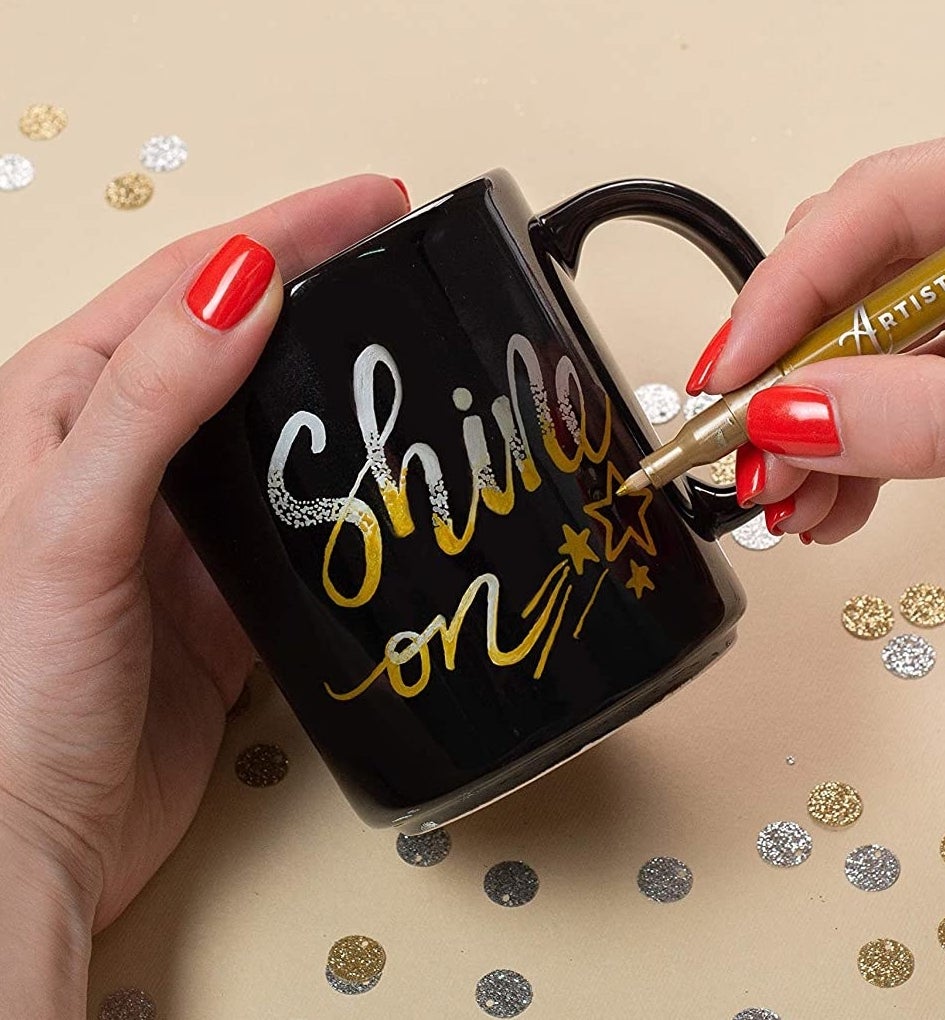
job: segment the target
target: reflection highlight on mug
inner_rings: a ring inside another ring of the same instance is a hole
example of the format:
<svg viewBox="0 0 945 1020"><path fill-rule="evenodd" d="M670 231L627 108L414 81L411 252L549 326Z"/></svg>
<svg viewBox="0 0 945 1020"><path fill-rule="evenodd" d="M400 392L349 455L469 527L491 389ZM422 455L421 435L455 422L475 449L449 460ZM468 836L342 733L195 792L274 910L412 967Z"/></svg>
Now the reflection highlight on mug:
<svg viewBox="0 0 945 1020"><path fill-rule="evenodd" d="M573 361L564 354L555 367L554 391L561 422L574 447L566 452L558 437L538 356L532 343L519 333L508 340L506 355L508 393L493 400L490 411L505 447L500 486L488 449L482 417L470 413L463 418L463 436L470 477L469 509L464 525L457 531L439 457L429 444L416 442L408 447L396 472L385 452L403 404L403 381L393 354L379 343L366 346L354 362L351 391L366 457L347 496L299 499L286 489L285 470L297 439L307 430L312 456L325 451L328 430L318 414L301 409L284 424L269 463L268 498L277 518L294 528L331 524L321 567L325 594L340 608L356 608L370 602L382 578L383 536L376 512L358 494L370 474L394 535L401 539L417 530L408 499L407 481L411 467L416 463L426 483L434 539L442 553L454 557L466 548L474 536L480 505L493 514L508 515L516 503L516 474L526 493L537 489L543 480L528 442L516 373L517 363L523 366L528 379L531 404L547 456L555 470L572 475L584 461L605 465L606 486L603 498L585 503L583 513L601 527L604 541L600 553L590 545L591 531L562 524L561 559L552 565L519 615L525 621L537 614L517 646L503 650L497 642L501 585L498 575L487 571L471 580L449 619L439 613L420 630L403 630L391 636L376 667L352 689L340 692L325 682L326 693L339 702L357 698L385 673L392 690L403 697L414 697L428 685L432 671L431 644L438 638L445 669L455 670L457 644L467 614L482 591L486 601L485 646L492 664L502 667L521 662L540 646L532 676L540 680L558 635L574 588L571 575L583 576L586 564L602 564L591 592L582 605L571 636L577 640L605 580L630 543L652 558L658 553L645 514L654 496L649 489L629 496L638 503L630 524L623 523L628 499L622 500L620 521L615 527L614 499L624 477L610 459L612 416L610 399L603 393L604 421L596 445L588 435L584 388ZM358 528L363 546L363 575L355 592L343 593L332 580L331 561L345 524ZM647 568L630 559L627 587L639 599L656 588ZM377 419L376 382L379 371L387 374L394 397L383 424ZM472 404L470 392L460 387L452 392L456 409L466 412ZM415 659L417 676L405 680L403 668Z"/></svg>

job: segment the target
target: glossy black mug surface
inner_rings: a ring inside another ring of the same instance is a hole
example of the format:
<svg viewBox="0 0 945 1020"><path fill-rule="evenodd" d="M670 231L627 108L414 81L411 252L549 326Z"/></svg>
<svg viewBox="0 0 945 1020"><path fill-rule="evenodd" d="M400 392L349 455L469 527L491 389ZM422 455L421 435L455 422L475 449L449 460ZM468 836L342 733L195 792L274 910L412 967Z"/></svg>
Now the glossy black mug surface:
<svg viewBox="0 0 945 1020"><path fill-rule="evenodd" d="M685 188L659 181L625 181L594 188L536 217L507 173L497 170L411 213L286 285L285 309L256 369L234 398L173 460L164 482L165 497L357 812L368 822L418 832L461 816L560 763L675 689L731 645L744 594L713 538L752 515L738 507L733 493L691 480L663 491L616 498L616 488L652 447L652 433L635 401L607 370L605 350L571 286L583 238L596 224L619 215L659 222L699 244L737 288L763 256L749 236L718 206Z"/></svg>

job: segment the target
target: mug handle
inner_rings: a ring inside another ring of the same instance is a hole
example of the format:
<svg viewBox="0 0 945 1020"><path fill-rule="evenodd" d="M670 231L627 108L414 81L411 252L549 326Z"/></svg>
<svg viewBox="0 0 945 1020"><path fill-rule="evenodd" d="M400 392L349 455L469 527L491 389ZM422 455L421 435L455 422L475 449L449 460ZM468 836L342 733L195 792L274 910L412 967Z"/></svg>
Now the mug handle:
<svg viewBox="0 0 945 1020"><path fill-rule="evenodd" d="M611 182L584 191L539 214L536 219L556 258L572 278L576 274L583 244L591 230L604 222L617 218L637 219L663 226L686 238L707 255L738 292L765 254L748 232L725 210L701 194L678 184L660 180L634 179ZM686 475L690 504L680 498L674 485L665 490L694 531L704 538L713 539L739 526L760 512L760 507L743 508L738 505L734 486L718 487Z"/></svg>

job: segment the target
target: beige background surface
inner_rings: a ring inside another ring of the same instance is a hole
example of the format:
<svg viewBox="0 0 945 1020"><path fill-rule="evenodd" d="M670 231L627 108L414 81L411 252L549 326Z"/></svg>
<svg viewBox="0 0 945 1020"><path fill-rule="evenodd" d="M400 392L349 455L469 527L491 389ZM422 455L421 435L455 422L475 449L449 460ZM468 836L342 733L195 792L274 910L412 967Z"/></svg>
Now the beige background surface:
<svg viewBox="0 0 945 1020"><path fill-rule="evenodd" d="M591 752L531 788L454 827L450 859L429 871L406 867L394 854L393 835L361 828L273 688L257 677L252 711L232 724L205 805L183 845L124 918L97 940L89 1010L113 987L136 984L151 992L166 1020L481 1018L472 996L477 978L496 966L521 970L536 989L528 1020L631 1017L728 1019L747 1005L768 1006L784 1019L942 1017L945 961L934 932L945 911L943 732L945 663L920 682L895 681L881 667L878 644L856 642L839 627L840 606L851 593L871 590L893 601L909 582L944 579L942 484L890 485L868 530L839 547L804 549L793 539L762 555L724 543L751 597L736 649L710 672ZM0 151L22 151L37 162L38 180L24 192L0 195L2 356L69 312L157 246L179 235L311 184L365 168L404 177L417 204L494 165L506 165L538 209L590 183L619 176L662 176L692 185L724 203L770 248L794 204L864 153L941 132L939 5L796 1L791 4L521 0L282 3L37 4L0 0ZM684 382L695 355L724 317L730 298L718 274L679 240L648 227L615 224L599 231L585 253L581 284L586 301L633 381ZM782 873L760 863L753 846L758 828L779 816L804 820L807 790L828 777L850 781L864 794L866 814L849 833L815 831L815 852L806 866ZM179 132L192 147L186 168L161 178L149 208L119 215L102 202L107 179L134 166L141 141L157 132ZM390 959L379 987L349 999L330 990L322 973L330 942L355 931L382 941ZM895 991L873 989L856 974L857 947L878 935L900 938L917 954L914 979ZM903 877L889 893L865 895L845 882L841 862L853 845L883 841L901 855ZM656 853L680 856L695 872L694 892L682 903L661 908L639 896L634 881L639 864ZM501 911L480 890L485 868L505 858L524 858L540 873L541 891L528 907ZM274 790L246 790L232 776L234 754L256 740L279 742L292 758L290 777ZM54 143L28 143L15 128L20 109L38 100L61 103L71 115L69 130Z"/></svg>

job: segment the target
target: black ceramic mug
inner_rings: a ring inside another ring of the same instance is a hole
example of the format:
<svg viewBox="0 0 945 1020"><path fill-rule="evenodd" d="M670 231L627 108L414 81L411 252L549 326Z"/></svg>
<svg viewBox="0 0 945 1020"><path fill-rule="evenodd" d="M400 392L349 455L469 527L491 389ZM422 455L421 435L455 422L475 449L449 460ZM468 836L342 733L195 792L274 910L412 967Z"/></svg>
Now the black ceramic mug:
<svg viewBox="0 0 945 1020"><path fill-rule="evenodd" d="M284 312L248 383L172 462L163 487L168 501L308 733L363 820L415 832L438 826L495 799L577 753L691 678L732 643L745 596L714 539L755 512L739 509L734 492L695 481L618 499L615 489L652 447L653 434L634 399L607 369L604 348L571 287L582 243L594 225L619 216L660 223L697 244L738 288L763 255L751 238L722 208L688 189L660 181L630 180L595 187L535 216L507 172L495 170L406 216L287 284Z"/></svg>

